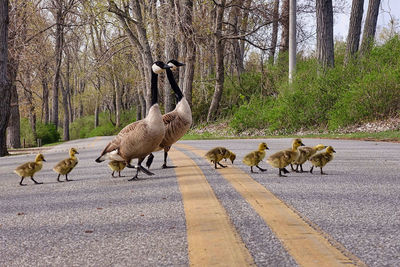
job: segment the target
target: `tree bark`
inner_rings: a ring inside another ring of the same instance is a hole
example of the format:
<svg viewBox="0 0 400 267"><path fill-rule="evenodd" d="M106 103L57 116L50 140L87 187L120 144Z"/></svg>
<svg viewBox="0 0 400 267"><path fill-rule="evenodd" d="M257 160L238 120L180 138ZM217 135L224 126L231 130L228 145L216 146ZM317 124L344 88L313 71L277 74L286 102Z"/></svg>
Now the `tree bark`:
<svg viewBox="0 0 400 267"><path fill-rule="evenodd" d="M7 132L7 146L11 148L21 148L20 133L20 121L19 102L17 89L16 82L15 84L17 73L19 60L15 60L11 56L8 59L8 79L10 83L10 93L11 97L10 104L10 115L8 123Z"/></svg>
<svg viewBox="0 0 400 267"><path fill-rule="evenodd" d="M352 59L354 58L358 50L359 46L361 30L362 19L363 15L363 10L364 0L353 0L352 3L351 15L350 18L348 34L347 39L346 52L344 62L346 64Z"/></svg>
<svg viewBox="0 0 400 267"><path fill-rule="evenodd" d="M219 107L219 105L222 95L224 83L224 53L223 55L224 50L225 42L222 38L222 34L223 18L226 0L222 0L220 5L217 6L217 12L216 21L215 25L216 27L214 38L216 59L216 80L215 89L210 107L208 113L207 118L207 122L213 121L215 117Z"/></svg>
<svg viewBox="0 0 400 267"><path fill-rule="evenodd" d="M42 104L42 117L44 124L48 124L50 120L49 111L49 89L47 77L47 72L48 70L47 65L46 63L44 70L45 70L43 74L42 81L42 99L43 97Z"/></svg>
<svg viewBox="0 0 400 267"><path fill-rule="evenodd" d="M281 39L279 51L279 55L282 56L288 51L289 45L289 0L284 0L282 1L281 14Z"/></svg>
<svg viewBox="0 0 400 267"><path fill-rule="evenodd" d="M0 3L0 96L1 94L0 101L0 157L8 155L8 152L6 144L6 131L8 124L10 109L10 85L7 78L8 50L8 26L9 22L8 11L8 0L1 0Z"/></svg>
<svg viewBox="0 0 400 267"><path fill-rule="evenodd" d="M51 121L58 129L59 116L58 112L59 108L58 99L59 101L59 88L61 76L61 68L63 48L63 38L64 40L63 31L64 31L63 26L62 8L63 7L59 6L56 12L56 31L55 36L56 40L55 47L55 72L53 86L52 90L53 94L52 99L52 116Z"/></svg>
<svg viewBox="0 0 400 267"><path fill-rule="evenodd" d="M333 30L333 15L332 0L316 0L316 5L317 27L317 49L318 59L319 63L323 70L329 67L334 67L334 53Z"/></svg>
<svg viewBox="0 0 400 267"><path fill-rule="evenodd" d="M275 53L276 49L278 33L279 19L279 0L274 0L273 11L273 16L272 31L270 47L269 54L268 58L269 64L274 64Z"/></svg>
<svg viewBox="0 0 400 267"><path fill-rule="evenodd" d="M378 16L379 12L380 0L370 0L369 2L366 19L365 18L364 28L361 46L360 50L361 56L362 56L368 53L372 46L374 42L375 35Z"/></svg>
<svg viewBox="0 0 400 267"><path fill-rule="evenodd" d="M178 45L177 41L175 37L176 33L175 12L173 0L168 0L165 2L164 15L166 21L165 26L166 35L165 40L165 56L166 60L174 59L178 59ZM164 99L165 113L171 112L174 108L174 99L171 87L165 75L164 90ZM176 72L176 80L179 80L177 76L179 72Z"/></svg>

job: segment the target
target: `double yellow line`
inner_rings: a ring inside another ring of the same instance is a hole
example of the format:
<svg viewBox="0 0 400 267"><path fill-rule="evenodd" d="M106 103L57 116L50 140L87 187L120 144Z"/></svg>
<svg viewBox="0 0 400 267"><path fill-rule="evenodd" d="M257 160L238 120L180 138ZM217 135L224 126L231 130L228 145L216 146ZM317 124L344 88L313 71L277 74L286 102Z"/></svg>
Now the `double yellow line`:
<svg viewBox="0 0 400 267"><path fill-rule="evenodd" d="M187 232L189 248L189 259L192 266L200 265L205 266L214 265L237 266L245 266L254 265L254 261L229 219L224 209L217 199L199 167L190 158L180 151L172 150L170 156L175 165L179 166L176 171L184 205L187 223ZM288 252L300 266L366 266L363 262L349 252L342 246L309 222L304 220L291 208L275 196L263 186L250 177L247 173L238 168L229 166L223 169L217 169L220 175L230 183L233 187L252 207L261 217L279 239ZM175 144L180 148L191 151L202 158L206 152L184 144Z"/></svg>

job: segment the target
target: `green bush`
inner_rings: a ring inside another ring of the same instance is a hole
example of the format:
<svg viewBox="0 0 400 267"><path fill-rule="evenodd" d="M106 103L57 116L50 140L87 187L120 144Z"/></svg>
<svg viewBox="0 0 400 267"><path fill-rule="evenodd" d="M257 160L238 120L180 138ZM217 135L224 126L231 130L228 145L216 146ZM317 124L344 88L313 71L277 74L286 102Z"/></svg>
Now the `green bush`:
<svg viewBox="0 0 400 267"><path fill-rule="evenodd" d="M58 142L60 139L60 134L57 130L54 124L44 124L40 122L38 122L36 126L37 137L38 139L42 139L42 145L51 143Z"/></svg>
<svg viewBox="0 0 400 267"><path fill-rule="evenodd" d="M23 146L24 139L25 141L25 145L29 147L34 146L36 145L36 141L33 134L28 118L21 118L20 123L20 128L21 144Z"/></svg>

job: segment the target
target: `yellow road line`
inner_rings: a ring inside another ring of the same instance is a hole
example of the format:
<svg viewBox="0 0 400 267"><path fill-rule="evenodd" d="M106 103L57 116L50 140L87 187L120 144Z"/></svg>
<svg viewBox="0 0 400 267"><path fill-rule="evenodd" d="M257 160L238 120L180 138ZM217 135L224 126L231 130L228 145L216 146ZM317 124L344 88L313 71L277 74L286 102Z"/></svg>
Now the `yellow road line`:
<svg viewBox="0 0 400 267"><path fill-rule="evenodd" d="M262 218L280 240L286 249L299 265L304 266L339 266L343 265L350 266L366 266L363 262L344 248L344 247L324 233L311 227L312 223L307 223L295 212L263 186L254 180L245 172L238 168L229 166L230 167L217 170L242 196ZM206 152L184 144L175 144L179 147L191 151L202 158Z"/></svg>
<svg viewBox="0 0 400 267"><path fill-rule="evenodd" d="M226 212L216 197L211 187L208 183L203 173L196 163L182 152L172 149L169 154L170 159L179 167L175 169L176 174L182 196L186 219L189 257L190 266L250 266L254 265L253 259L230 221Z"/></svg>

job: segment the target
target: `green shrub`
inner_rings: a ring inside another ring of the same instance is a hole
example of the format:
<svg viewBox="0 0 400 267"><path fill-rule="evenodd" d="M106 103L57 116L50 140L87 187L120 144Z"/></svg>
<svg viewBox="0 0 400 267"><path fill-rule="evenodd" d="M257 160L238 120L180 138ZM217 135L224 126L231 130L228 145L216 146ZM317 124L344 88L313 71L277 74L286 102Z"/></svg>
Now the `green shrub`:
<svg viewBox="0 0 400 267"><path fill-rule="evenodd" d="M21 118L20 123L20 129L21 143L22 147L24 143L23 143L25 139L25 145L29 147L31 146L35 146L36 142L36 141L33 134L28 118Z"/></svg>
<svg viewBox="0 0 400 267"><path fill-rule="evenodd" d="M38 122L36 126L37 137L38 139L42 139L42 145L51 143L58 142L60 139L60 134L57 130L54 124L50 123L51 124L44 124L40 122Z"/></svg>

